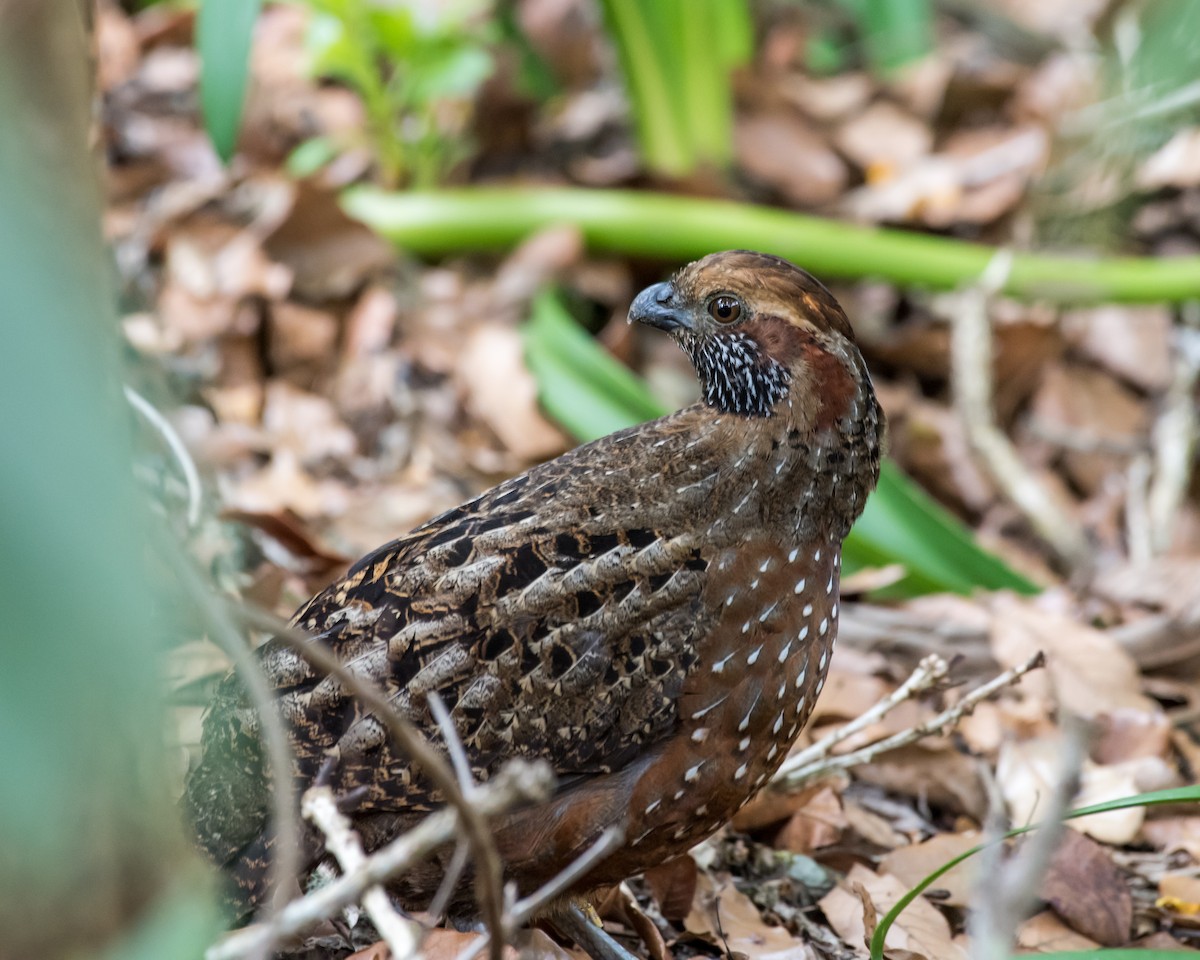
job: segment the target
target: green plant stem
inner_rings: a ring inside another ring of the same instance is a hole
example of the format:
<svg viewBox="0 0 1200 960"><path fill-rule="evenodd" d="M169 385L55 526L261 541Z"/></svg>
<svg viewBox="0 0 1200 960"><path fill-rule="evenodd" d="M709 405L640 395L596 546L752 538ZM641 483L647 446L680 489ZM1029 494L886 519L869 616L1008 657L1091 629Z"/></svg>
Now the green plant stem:
<svg viewBox="0 0 1200 960"><path fill-rule="evenodd" d="M674 9L675 3L665 8L642 4L634 0L601 0L601 6L619 58L644 158L650 168L669 175L683 175L695 165L695 157L684 120L680 115L677 91L673 92L671 69L676 44L656 40L654 27Z"/></svg>
<svg viewBox="0 0 1200 960"><path fill-rule="evenodd" d="M555 223L576 223L593 250L674 260L697 257L716 249L740 247L769 251L793 260L822 277L872 278L932 289L951 289L977 280L998 248L938 236L849 224L765 207L644 192L591 190L576 188L500 188L397 193L361 188L348 192L343 201L348 212L415 254L438 255L468 249L510 248L532 232ZM1153 258L1076 256L1018 251L1003 292L1018 298L1062 303L1179 301L1200 297L1200 257Z"/></svg>
<svg viewBox="0 0 1200 960"><path fill-rule="evenodd" d="M952 859L932 872L900 898L881 919L869 942L871 960L883 960L887 933L904 910L939 878L961 863L993 844L1017 837L1039 828L1042 824L1032 824L1007 831L1002 837L979 844ZM1144 793L1131 797L1108 801L1073 810L1063 816L1062 820L1070 820L1094 814L1145 806L1184 803L1194 803L1200 800L1200 787L1188 786ZM1076 956L1085 957L1090 955L1083 953Z"/></svg>

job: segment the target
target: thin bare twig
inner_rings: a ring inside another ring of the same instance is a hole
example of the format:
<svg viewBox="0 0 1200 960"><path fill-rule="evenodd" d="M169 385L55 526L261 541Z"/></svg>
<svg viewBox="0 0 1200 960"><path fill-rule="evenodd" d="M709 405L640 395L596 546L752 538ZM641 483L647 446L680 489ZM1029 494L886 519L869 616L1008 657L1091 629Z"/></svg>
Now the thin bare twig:
<svg viewBox="0 0 1200 960"><path fill-rule="evenodd" d="M470 801L477 786L468 759L457 730L443 701L436 691L429 691L427 698L429 708L442 733L451 762L464 796ZM467 865L470 848L460 840L456 846L445 874L427 911L435 923L441 918Z"/></svg>
<svg viewBox="0 0 1200 960"><path fill-rule="evenodd" d="M948 674L949 666L943 658L934 653L922 659L917 668L897 689L856 718L805 749L790 755L776 773L775 780L784 781L794 772L826 759L838 744L881 720L898 705L939 684Z"/></svg>
<svg viewBox="0 0 1200 960"><path fill-rule="evenodd" d="M1200 378L1200 303L1185 303L1181 309L1181 323L1173 332L1175 342L1173 375L1152 433L1155 468L1147 495L1147 511L1152 549L1156 555L1168 550L1176 530L1176 519L1191 479L1200 424L1195 397L1196 386Z"/></svg>
<svg viewBox="0 0 1200 960"><path fill-rule="evenodd" d="M604 830L593 845L548 882L528 896L518 901L505 913L504 930L506 940L547 904L560 896L623 842L625 833L621 826L610 826ZM456 960L472 960L488 943L488 937L483 937L459 954Z"/></svg>
<svg viewBox="0 0 1200 960"><path fill-rule="evenodd" d="M491 934L491 960L501 960L504 941L500 933L503 928L503 901L502 866L492 835L483 816L464 794L451 767L435 748L394 710L389 700L375 684L348 669L328 648L302 630L266 611L240 604L234 610L247 624L270 632L319 669L333 676L362 703L386 726L392 739L403 753L421 768L457 812L475 857L475 873L478 898L484 923Z"/></svg>
<svg viewBox="0 0 1200 960"><path fill-rule="evenodd" d="M1006 824L1002 800L993 778L985 777L991 799L988 834L992 837L983 852L979 875L987 887L975 900L978 905L967 922L971 933L970 954L972 960L1008 960L1020 924L1028 915L1036 902L1042 879L1065 826L1062 817L1078 788L1079 776L1086 754L1086 726L1075 718L1063 717L1064 742L1054 783L1038 829L1026 837L1018 853L1005 864L1000 861L1003 846L1000 842Z"/></svg>
<svg viewBox="0 0 1200 960"><path fill-rule="evenodd" d="M332 790L327 786L313 786L306 791L301 802L301 814L315 824L325 837L325 847L336 858L344 873L348 874L361 869L366 857L359 837L352 828L349 818L340 811ZM362 905L382 938L388 945L395 960L420 960L421 925L400 915L395 909L383 887L375 884L365 890L362 896Z"/></svg>
<svg viewBox="0 0 1200 960"><path fill-rule="evenodd" d="M977 284L950 297L951 370L955 407L962 422L968 443L983 467L1001 491L1025 516L1039 535L1074 569L1087 569L1091 555L1083 529L1054 502L1047 490L1025 466L1012 443L996 423L992 407L993 383L993 345L987 305L995 293L1004 287L1011 269L1013 253L1002 249L992 260Z"/></svg>
<svg viewBox="0 0 1200 960"><path fill-rule="evenodd" d="M909 745L934 734L945 732L974 710L976 705L1002 688L1013 684L1023 675L1044 664L1044 655L1040 651L1026 661L1002 673L966 694L960 701L928 720L891 736L846 754L831 756L824 749L816 755L822 758L803 766L794 766L790 769L781 768L772 781L772 786L778 789L794 789L804 783L834 771L847 769L869 762L881 754ZM917 692L918 686L914 684L911 694Z"/></svg>
<svg viewBox="0 0 1200 960"><path fill-rule="evenodd" d="M195 529L200 523L203 494L199 473L189 452L173 426L145 397L128 385L124 385L124 395L130 404L156 431L162 438L176 460L184 479L188 495L188 503L186 517L189 529Z"/></svg>
<svg viewBox="0 0 1200 960"><path fill-rule="evenodd" d="M326 885L284 906L270 921L252 925L234 933L207 951L205 960L243 960L283 937L303 932L322 920L335 916L344 908L359 901L366 890L373 886L384 885L391 878L407 870L456 837L463 824L460 809L448 807L431 814L413 828L366 858L357 870L337 877ZM544 800L552 789L553 777L548 765L517 760L506 763L493 779L479 789L473 802L473 810L482 818L504 812L520 804Z"/></svg>

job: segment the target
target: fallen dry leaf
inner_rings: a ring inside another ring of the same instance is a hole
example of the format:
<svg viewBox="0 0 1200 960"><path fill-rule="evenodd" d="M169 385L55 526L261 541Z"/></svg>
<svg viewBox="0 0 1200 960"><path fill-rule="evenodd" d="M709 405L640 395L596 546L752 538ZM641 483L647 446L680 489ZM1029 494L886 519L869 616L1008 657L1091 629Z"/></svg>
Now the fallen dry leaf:
<svg viewBox="0 0 1200 960"><path fill-rule="evenodd" d="M736 889L730 875L701 872L698 877L695 899L684 924L686 930L736 954L743 954L751 960L817 960L811 947L782 928L767 925L750 899Z"/></svg>
<svg viewBox="0 0 1200 960"><path fill-rule="evenodd" d="M1100 944L1073 930L1064 923L1053 911L1045 910L1035 915L1020 926L1017 937L1017 945L1021 948L1039 953L1066 951L1081 951L1099 948Z"/></svg>
<svg viewBox="0 0 1200 960"><path fill-rule="evenodd" d="M296 184L296 193L290 214L264 241L266 254L274 261L285 265L295 274L295 291L306 300L313 301L346 297L356 292L375 274L391 265L395 259L394 251L382 238L345 214L342 210L336 194L304 181Z"/></svg>
<svg viewBox="0 0 1200 960"><path fill-rule="evenodd" d="M466 393L466 403L471 413L488 425L508 451L523 462L541 461L562 452L569 446L565 434L542 415L538 401L538 386L524 361L523 341L517 330L496 324L483 324L471 334L460 355L456 372L458 381Z"/></svg>
<svg viewBox="0 0 1200 960"><path fill-rule="evenodd" d="M838 149L870 177L890 179L900 170L929 153L932 146L932 137L929 127L902 108L887 101L878 101L854 115L838 129L835 139Z"/></svg>
<svg viewBox="0 0 1200 960"><path fill-rule="evenodd" d="M863 904L850 886L857 884L868 894L876 914L882 916L909 890L908 886L894 876L879 876L861 864L855 864L842 884L821 899L819 905L838 936L859 953L863 953L867 935L867 925ZM929 960L966 960L967 954L952 938L949 925L943 914L924 897L918 897L906 909L888 931L885 943L888 950L907 950Z"/></svg>
<svg viewBox="0 0 1200 960"><path fill-rule="evenodd" d="M1039 650L1046 654L1046 669L1024 678L1022 686L1035 690L1048 679L1060 707L1088 719L1123 708L1156 714L1162 710L1141 692L1141 680L1136 664L1117 642L1103 632L1064 615L1040 608L1035 601L1022 600L1012 596L997 596L992 603L991 647L996 660L1006 668L1022 663Z"/></svg>
<svg viewBox="0 0 1200 960"><path fill-rule="evenodd" d="M1128 941L1133 917L1133 901L1125 875L1115 866L1107 849L1074 830L1066 830L1063 835L1042 883L1040 895L1071 928L1102 945L1114 946Z"/></svg>
<svg viewBox="0 0 1200 960"><path fill-rule="evenodd" d="M1160 851L1167 854L1177 851L1184 851L1196 861L1200 863L1200 816L1166 816L1146 820L1142 827L1142 834L1147 841Z"/></svg>
<svg viewBox="0 0 1200 960"><path fill-rule="evenodd" d="M682 921L690 911L695 895L698 877L696 864L690 855L685 855L664 862L645 871L643 876L663 916L669 920Z"/></svg>
<svg viewBox="0 0 1200 960"><path fill-rule="evenodd" d="M794 853L809 854L815 850L836 843L847 826L838 794L829 787L822 787L799 809L794 813L775 838L774 846L779 849L785 849Z"/></svg>
<svg viewBox="0 0 1200 960"><path fill-rule="evenodd" d="M1157 902L1159 906L1172 912L1187 917L1200 918L1200 877L1187 874L1166 874L1159 880L1159 897Z"/></svg>
<svg viewBox="0 0 1200 960"><path fill-rule="evenodd" d="M996 776L1012 823L1022 825L1037 822L1046 803L1063 772L1061 768L1062 744L1056 736L1021 742L1005 742L999 753ZM1139 792L1138 761L1103 767L1086 759L1080 775L1080 790L1071 806L1080 807L1131 796ZM1145 818L1145 809L1136 807L1095 814L1067 821L1069 826L1103 842L1118 845L1130 843L1137 835Z"/></svg>
<svg viewBox="0 0 1200 960"><path fill-rule="evenodd" d="M1061 320L1066 337L1084 354L1138 388L1152 392L1163 390L1170 381L1172 321L1169 309L1163 305L1132 306L1128 305L1107 305L1086 309L1067 311Z"/></svg>
<svg viewBox="0 0 1200 960"><path fill-rule="evenodd" d="M774 189L792 205L803 208L825 205L840 196L846 185L848 174L845 164L809 124L790 110L779 110L739 117L736 126L735 144L738 165L749 177Z"/></svg>
<svg viewBox="0 0 1200 960"><path fill-rule="evenodd" d="M879 872L897 877L908 887L914 887L932 872L981 842L981 834L974 829L958 833L949 832L933 836L922 842L899 847L884 855L879 864ZM969 858L939 878L932 889L944 891L946 895L938 902L956 906L965 906L970 903L976 882L974 865L978 862L975 858Z"/></svg>
<svg viewBox="0 0 1200 960"><path fill-rule="evenodd" d="M1031 418L1037 428L1051 436L1070 438L1080 443L1137 450L1142 443L1149 425L1149 410L1132 391L1106 372L1096 369L1066 364L1049 366L1032 403ZM1075 448L1063 450L1063 464L1071 480L1088 495L1100 492L1111 473L1122 469L1126 458L1113 453Z"/></svg>
<svg viewBox="0 0 1200 960"><path fill-rule="evenodd" d="M1091 757L1101 764L1112 764L1144 757L1165 757L1170 749L1170 735L1173 728L1168 717L1160 711L1153 712L1129 707L1119 707L1102 715L1097 722L1098 729L1091 748Z"/></svg>

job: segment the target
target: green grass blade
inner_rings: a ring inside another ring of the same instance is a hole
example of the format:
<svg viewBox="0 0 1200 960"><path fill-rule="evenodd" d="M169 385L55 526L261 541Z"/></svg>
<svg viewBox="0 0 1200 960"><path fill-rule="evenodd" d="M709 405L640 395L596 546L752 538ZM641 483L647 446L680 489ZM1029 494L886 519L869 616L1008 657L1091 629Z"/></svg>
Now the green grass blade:
<svg viewBox="0 0 1200 960"><path fill-rule="evenodd" d="M1009 831L997 840L977 845L949 861L931 873L899 899L896 903L881 919L872 937L870 947L871 960L883 960L885 940L888 932L903 911L939 878L958 865L994 843L1022 835L1038 828L1041 824L1032 824ZM1076 809L1064 815L1064 821L1094 814L1145 806L1200 802L1200 784L1145 793ZM1138 951L1136 960L1140 960L1148 955L1145 951ZM1078 957L1093 957L1097 952L1083 952ZM1169 957L1174 952L1164 952Z"/></svg>
<svg viewBox="0 0 1200 960"><path fill-rule="evenodd" d="M861 15L860 25L868 58L873 68L880 73L891 72L927 54L932 48L933 37L932 14L929 0L865 0Z"/></svg>
<svg viewBox="0 0 1200 960"><path fill-rule="evenodd" d="M578 440L588 441L634 424L661 416L666 412L641 379L600 347L574 320L555 295L547 291L535 300L530 321L524 329L526 359L538 383L541 400L548 413Z"/></svg>
<svg viewBox="0 0 1200 960"><path fill-rule="evenodd" d="M228 162L234 153L243 110L249 67L249 58L254 27L262 0L202 0L196 22L196 45L201 65L200 86L200 104L205 127L216 151L223 161Z"/></svg>
<svg viewBox="0 0 1200 960"><path fill-rule="evenodd" d="M936 592L967 592L977 588L1008 588L1035 593L1037 588L974 544L968 531L890 463L884 463L879 487L844 545L843 562L847 571L902 563L907 575L885 591L891 597L907 597ZM611 356L579 327L555 295L546 293L538 297L524 331L527 362L538 383L540 396L548 414L583 442L668 413L640 378Z"/></svg>
<svg viewBox="0 0 1200 960"><path fill-rule="evenodd" d="M1088 951L1078 951L1037 953L1038 960L1176 960L1187 957L1195 959L1196 950L1150 950L1135 948L1114 948L1112 949L1099 949Z"/></svg>
<svg viewBox="0 0 1200 960"><path fill-rule="evenodd" d="M681 74L678 62L679 47L662 23L669 22L669 11L635 0L600 0L608 32L615 45L625 82L644 160L651 169L669 175L681 175L690 171L695 163L695 157L679 104Z"/></svg>
<svg viewBox="0 0 1200 960"><path fill-rule="evenodd" d="M1015 572L997 557L981 549L964 526L891 463L885 463L876 492L869 500L847 543L846 557L854 558L859 543L869 543L884 556L903 557L909 576L919 578L912 585L902 581L880 592L880 596L897 598L915 595L918 584L937 583L942 590L968 594L973 588L1010 589L1027 594L1037 594L1039 587Z"/></svg>

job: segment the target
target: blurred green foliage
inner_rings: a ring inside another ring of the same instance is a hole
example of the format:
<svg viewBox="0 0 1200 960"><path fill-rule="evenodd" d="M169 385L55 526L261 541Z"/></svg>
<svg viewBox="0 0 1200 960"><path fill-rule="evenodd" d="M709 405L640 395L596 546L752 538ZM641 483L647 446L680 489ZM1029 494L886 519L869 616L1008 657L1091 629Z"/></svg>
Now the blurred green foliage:
<svg viewBox="0 0 1200 960"><path fill-rule="evenodd" d="M422 6L418 4L387 4L373 0L305 0L314 12L306 41L314 74L344 83L363 97L370 140L383 184L430 187L469 152L465 130L475 92L494 69L490 45L496 32L487 18L491 6L482 0Z"/></svg>
<svg viewBox="0 0 1200 960"><path fill-rule="evenodd" d="M753 26L746 0L600 0L609 35L617 50L643 159L650 171L677 177L689 173L701 162L722 168L732 160L733 130L732 70L749 62L753 54Z"/></svg>
<svg viewBox="0 0 1200 960"><path fill-rule="evenodd" d="M223 161L228 162L233 155L241 122L248 79L250 50L254 28L261 6L261 0L202 0L197 16L195 41L201 64L199 90L202 118L214 147Z"/></svg>
<svg viewBox="0 0 1200 960"><path fill-rule="evenodd" d="M113 289L100 226L99 176L91 154L87 48L77 5L11 0L0 20L0 111L6 122L0 144L0 293L6 330L0 357L0 404L6 412L0 434L0 608L4 612L0 655L0 862L0 953L14 957L79 956L134 935L146 917L172 916L173 923L142 929L145 956L196 956L217 930L211 892L198 876L170 795L161 638L152 613L166 602L145 541L151 522L132 476L131 412L122 395Z"/></svg>
<svg viewBox="0 0 1200 960"><path fill-rule="evenodd" d="M843 562L846 573L896 564L904 566L904 576L879 593L890 597L903 598L936 592L970 593L974 588L1011 589L1024 593L1037 593L1037 586L976 545L969 531L889 463L885 463L878 487L844 545ZM574 321L556 295L546 292L536 300L524 332L527 361L538 383L540 398L548 413L582 442L668 413L642 380L609 354Z"/></svg>
<svg viewBox="0 0 1200 960"><path fill-rule="evenodd" d="M799 0L813 27L806 44L806 65L816 74L832 74L862 63L878 75L887 75L923 57L933 49L934 27L931 0L817 0Z"/></svg>

